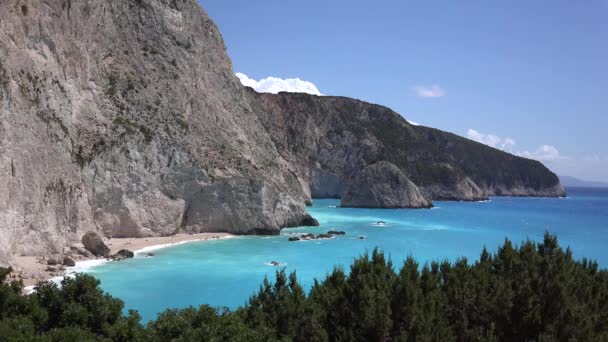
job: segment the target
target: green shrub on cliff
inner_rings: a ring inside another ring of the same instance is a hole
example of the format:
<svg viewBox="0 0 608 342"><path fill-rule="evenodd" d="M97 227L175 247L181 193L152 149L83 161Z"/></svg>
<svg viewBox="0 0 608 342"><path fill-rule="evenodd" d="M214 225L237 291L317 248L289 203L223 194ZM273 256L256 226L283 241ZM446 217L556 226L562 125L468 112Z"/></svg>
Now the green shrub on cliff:
<svg viewBox="0 0 608 342"><path fill-rule="evenodd" d="M560 248L555 237L547 234L542 243L525 242L517 248L508 240L492 255L484 248L478 261L470 264L465 258L453 262L433 262L422 267L410 256L398 270L377 250L354 261L348 274L338 267L322 281L315 281L308 296L297 281L295 273L288 274L283 270L278 271L274 284L266 280L245 306L233 311L215 309L207 306L166 311L143 327L137 312L122 313L123 303L100 290L98 281L86 274L64 280L61 289L53 284L41 284L33 295L22 296L22 283L5 281L10 270L0 270L0 341L266 341L270 340L293 341L597 341L608 340L608 271L599 269L597 263L585 259L575 261L569 249Z"/></svg>

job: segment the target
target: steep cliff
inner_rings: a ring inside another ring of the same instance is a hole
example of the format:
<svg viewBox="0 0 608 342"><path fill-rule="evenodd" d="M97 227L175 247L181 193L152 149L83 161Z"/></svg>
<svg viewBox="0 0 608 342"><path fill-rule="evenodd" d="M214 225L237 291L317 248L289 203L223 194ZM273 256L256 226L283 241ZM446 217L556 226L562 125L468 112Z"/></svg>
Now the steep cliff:
<svg viewBox="0 0 608 342"><path fill-rule="evenodd" d="M249 95L258 106L256 110L278 149L285 159L296 165L301 177L309 182L312 197L342 197L344 190L358 184L358 175L368 166L381 161L387 161L397 166L416 185L427 199L438 200L483 200L492 195L529 196L563 196L565 192L557 176L539 162L515 156L453 134L426 127L411 125L401 116L388 108L349 98L283 93L277 95L256 93L251 89Z"/></svg>
<svg viewBox="0 0 608 342"><path fill-rule="evenodd" d="M428 208L432 207L432 202L423 196L418 187L403 174L402 170L393 164L385 161L381 161L364 168L348 186L342 191L341 198L341 207L371 208Z"/></svg>
<svg viewBox="0 0 608 342"><path fill-rule="evenodd" d="M96 230L114 237L164 235L176 232L226 231L236 233L278 233L280 227L298 225L307 217L304 203L308 197L308 184L297 176L293 165L283 159L246 99L244 89L235 77L219 31L195 0L180 1L166 0L40 0L30 1L9 0L0 2L0 259L6 261L13 253L30 254L61 252L67 241L78 241L85 231Z"/></svg>
<svg viewBox="0 0 608 342"><path fill-rule="evenodd" d="M178 232L220 231L241 234L277 234L281 227L316 223L304 210L313 197L341 197L347 187L354 189L365 180L379 207L396 201L407 207L434 199L482 199L489 195L562 195L559 179L538 162L515 157L445 132L412 126L392 110L352 99L291 94L259 94L241 86L232 69L220 32L195 0L8 0L0 1L0 264L11 260L11 255L61 253L66 245L79 240L87 230L117 237L168 235ZM395 165L380 171L367 167L380 161ZM387 175L378 182L364 175ZM396 188L385 182L396 178Z"/></svg>

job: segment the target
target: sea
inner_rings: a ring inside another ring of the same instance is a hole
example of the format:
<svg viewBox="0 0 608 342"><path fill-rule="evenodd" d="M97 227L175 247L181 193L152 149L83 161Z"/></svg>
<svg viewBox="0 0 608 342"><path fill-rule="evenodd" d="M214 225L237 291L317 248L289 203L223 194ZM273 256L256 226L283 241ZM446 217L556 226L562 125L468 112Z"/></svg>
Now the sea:
<svg viewBox="0 0 608 342"><path fill-rule="evenodd" d="M452 202L436 201L433 209L362 209L340 208L337 199L317 199L307 211L320 222L320 227L305 227L282 230L279 236L247 236L188 243L154 250L155 256L147 258L146 253L138 253L135 258L120 262L110 262L81 269L100 280L102 289L125 302L125 310L132 309L138 310L144 322L153 319L163 310L208 304L214 307L234 309L245 304L267 276L272 281L277 270L283 268L288 272L295 272L301 284L308 290L315 279L322 279L335 267L342 267L346 272L354 259L377 248L389 256L397 269L410 254L422 265L427 262L466 258L471 262L477 260L484 246L490 251L495 251L507 238L518 244L526 240L541 241L545 232L556 234L561 246L570 248L576 258L586 257L597 261L602 268L608 267L608 189L568 188L566 198L540 198L494 197L484 202ZM289 237L306 233L323 234L330 230L345 231L345 235L326 240L288 241Z"/></svg>

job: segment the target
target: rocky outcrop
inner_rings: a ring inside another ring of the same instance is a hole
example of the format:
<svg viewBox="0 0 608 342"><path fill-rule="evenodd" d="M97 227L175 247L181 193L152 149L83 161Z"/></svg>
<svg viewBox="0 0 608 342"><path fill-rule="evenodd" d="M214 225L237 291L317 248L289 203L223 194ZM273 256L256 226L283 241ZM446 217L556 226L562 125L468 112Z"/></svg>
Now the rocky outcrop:
<svg viewBox="0 0 608 342"><path fill-rule="evenodd" d="M382 161L369 166L362 170L346 188L342 194L341 203L341 207L378 208L428 208L432 207L431 201L423 196L415 184L408 179L398 167L391 163Z"/></svg>
<svg viewBox="0 0 608 342"><path fill-rule="evenodd" d="M110 249L103 241L100 235L92 231L90 231L84 234L81 241L85 248L87 250L96 256L100 256L107 257L110 255Z"/></svg>
<svg viewBox="0 0 608 342"><path fill-rule="evenodd" d="M72 267L76 265L75 261L70 257L67 257L67 256L63 258L63 265L68 267Z"/></svg>
<svg viewBox="0 0 608 342"><path fill-rule="evenodd" d="M301 223L302 226L318 226L320 225L318 221L313 217L307 214L304 218Z"/></svg>
<svg viewBox="0 0 608 342"><path fill-rule="evenodd" d="M121 250L114 254L108 258L114 261L119 261L124 260L130 258L134 258L134 252L131 251L126 249L121 249Z"/></svg>
<svg viewBox="0 0 608 342"><path fill-rule="evenodd" d="M316 240L331 239L335 236L345 235L347 234L343 231L329 231L328 233L322 234L318 234L316 235L311 233L303 234L299 235L301 236L290 236L288 239L289 242L301 241Z"/></svg>

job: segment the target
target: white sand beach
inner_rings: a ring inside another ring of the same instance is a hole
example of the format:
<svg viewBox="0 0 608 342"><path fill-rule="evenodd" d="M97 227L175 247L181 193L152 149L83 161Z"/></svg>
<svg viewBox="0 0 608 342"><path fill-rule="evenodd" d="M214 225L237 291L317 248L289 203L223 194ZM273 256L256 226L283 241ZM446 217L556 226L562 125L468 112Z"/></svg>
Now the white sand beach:
<svg viewBox="0 0 608 342"><path fill-rule="evenodd" d="M77 260L75 266L71 267L49 267L44 257L38 256L16 256L13 268L12 278L22 280L25 286L31 288L40 281L61 278L65 275L75 272L83 271L91 267L97 266L108 261L104 258L85 258ZM163 237L129 238L113 238L105 241L113 254L123 249L127 249L132 251L137 255L145 253L149 253L159 249L171 246L190 242L222 239L234 236L226 233L199 233L197 234L179 234L171 236ZM81 243L71 245L80 248L83 247Z"/></svg>

